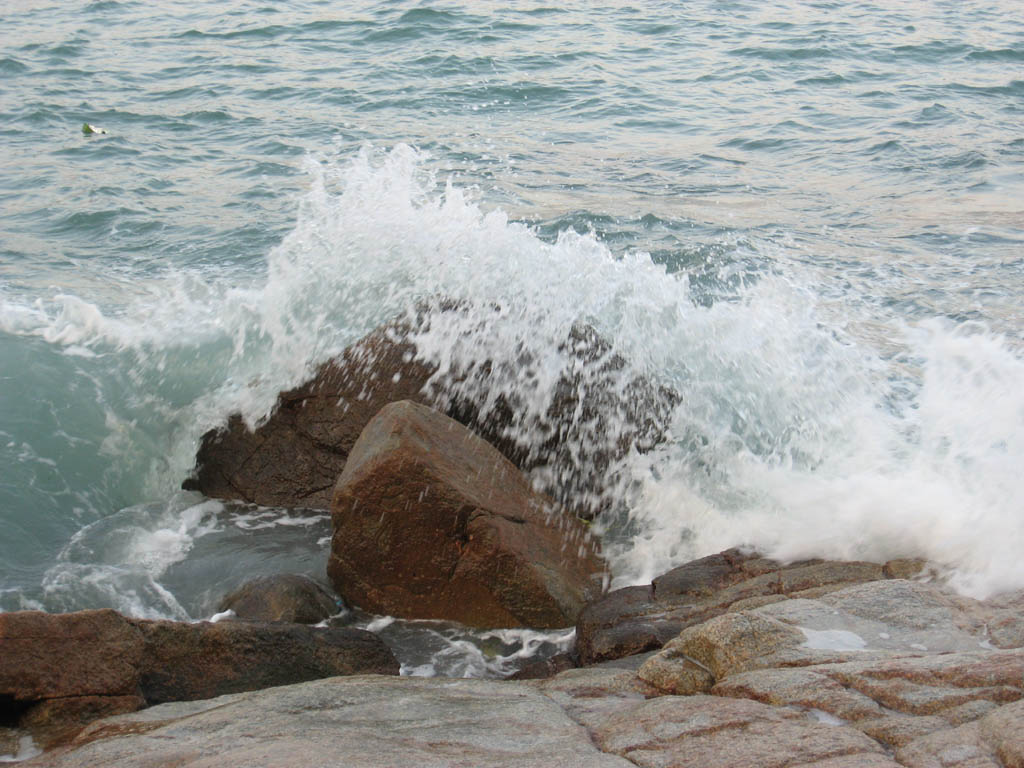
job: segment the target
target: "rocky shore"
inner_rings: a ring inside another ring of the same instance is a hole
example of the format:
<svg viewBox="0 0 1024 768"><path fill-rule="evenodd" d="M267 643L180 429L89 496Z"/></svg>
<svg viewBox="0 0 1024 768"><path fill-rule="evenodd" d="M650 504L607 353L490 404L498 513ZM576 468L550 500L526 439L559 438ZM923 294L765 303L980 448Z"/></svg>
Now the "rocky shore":
<svg viewBox="0 0 1024 768"><path fill-rule="evenodd" d="M284 679L291 648L275 646L266 659L249 658L265 677L249 676L206 656L216 643L192 641L197 691L173 690L181 700L91 722L27 764L53 766L134 765L545 766L843 767L1022 766L1024 755L1024 594L982 602L959 596L939 584L921 580L920 563L886 564L819 562L784 565L732 551L689 564L655 581L686 588L660 600L653 584L648 602L633 601L622 611L623 594L612 593L587 608L577 626L580 639L614 632L623 644L620 652L603 645L604 661L533 680L461 680L354 674L386 661L380 649L367 653L369 638L357 638L363 655L346 669L323 670L324 679L262 689ZM21 658L12 674L7 648L12 647L11 627L20 622L96 624L145 636L148 626L167 632L173 623L125 620L107 611L55 617L27 613L0 616L4 648L2 686L7 719L26 695L55 695L60 707L74 699L70 681L84 680L75 660L47 645L31 659ZM164 680L179 676L167 654L146 657L145 637L137 641L139 671L127 664L123 634L110 631L81 649L82 665L105 680L104 664L123 673L101 696L134 709L168 699L168 687L151 688L155 665ZM657 650L631 653L646 635L673 622L689 623ZM38 704L23 707L18 727L38 734ZM197 634L247 626L241 623L185 625ZM574 663L586 663L594 652L581 645ZM258 690L206 698L218 692L247 686ZM9 732L6 743L17 745L20 733ZM270 624L284 634L296 625ZM41 663L54 677L33 671ZM30 676L37 687L25 694ZM227 671L219 680L210 669Z"/></svg>
<svg viewBox="0 0 1024 768"><path fill-rule="evenodd" d="M559 397L534 424L513 402L478 397L483 390L463 385L497 375L486 362L439 387L435 367L417 359L414 338L422 318L385 325L319 370L313 380L281 396L273 416L251 432L238 416L204 438L189 486L213 496L275 504L330 507L334 533L325 585L290 575L258 580L225 597L219 622L188 623L127 618L109 610L53 615L36 612L0 614L0 759L42 766L654 766L809 768L1024 767L1024 591L981 601L956 594L922 561L781 563L736 548L681 565L644 585L604 592L608 574L586 519L605 510L621 456L650 448L661 439L678 396L625 373L623 364L593 332L575 328L565 345L575 363L560 372ZM346 603L379 613L416 618L443 618L478 627L577 627L571 653L528 663L509 681L398 677L399 664L378 635L328 622ZM601 418L602 408L616 415L614 431Z"/></svg>

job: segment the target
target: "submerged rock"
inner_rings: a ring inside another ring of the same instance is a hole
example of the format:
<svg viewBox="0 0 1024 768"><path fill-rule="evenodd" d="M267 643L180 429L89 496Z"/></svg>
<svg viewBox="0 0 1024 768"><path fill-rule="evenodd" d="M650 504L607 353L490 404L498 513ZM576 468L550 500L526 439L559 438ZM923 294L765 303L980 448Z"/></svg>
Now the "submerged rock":
<svg viewBox="0 0 1024 768"><path fill-rule="evenodd" d="M202 436L194 472L182 485L214 498L237 499L268 506L329 508L335 482L359 434L372 417L387 403L407 400L428 405L457 420L494 445L519 468L530 473L540 489L587 517L601 510L614 483L613 465L632 450L647 451L662 440L679 395L631 372L625 360L589 326L575 326L564 341L548 350L531 349L528 339L520 339L505 360L486 359L458 360L445 353L446 368L420 354L418 343L430 334L439 335L470 354L485 349L503 316L492 308L467 321L468 307L441 301L435 308L421 307L414 316L383 325L316 370L312 378L297 388L281 393L271 414L252 431L238 414L230 416L225 426Z"/></svg>
<svg viewBox="0 0 1024 768"><path fill-rule="evenodd" d="M218 611L232 611L236 618L244 620L316 624L338 613L342 607L341 602L330 595L326 589L308 577L295 574L277 574L251 580L223 598L219 606Z"/></svg>
<svg viewBox="0 0 1024 768"><path fill-rule="evenodd" d="M367 426L354 446L338 483L332 507L333 537L328 573L337 591L350 603L372 612L415 618L450 619L475 627L517 627L552 628L572 625L588 599L598 595L604 566L582 523L533 490L524 476L493 447L456 422L424 406L406 401L387 405Z"/></svg>
<svg viewBox="0 0 1024 768"><path fill-rule="evenodd" d="M0 704L5 724L28 729L44 747L60 742L89 721L115 713L133 711L156 703L204 698L330 676L364 673L398 674L399 665L383 642L371 633L354 629L319 629L296 624L264 624L243 622L191 623L129 619L109 609L65 614L22 612L0 614Z"/></svg>

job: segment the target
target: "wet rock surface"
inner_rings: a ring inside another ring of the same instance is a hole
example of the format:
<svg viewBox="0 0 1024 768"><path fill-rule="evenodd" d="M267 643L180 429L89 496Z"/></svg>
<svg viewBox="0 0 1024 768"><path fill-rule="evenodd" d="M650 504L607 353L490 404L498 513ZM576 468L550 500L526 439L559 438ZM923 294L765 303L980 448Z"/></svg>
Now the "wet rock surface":
<svg viewBox="0 0 1024 768"><path fill-rule="evenodd" d="M423 390L436 369L416 360L416 347L408 338L409 326L397 322L377 329L344 351L340 358L320 366L310 380L295 388L281 393L270 416L252 431L238 413L231 416L224 427L204 434L198 450L194 475L182 484L186 489L197 490L212 498L235 499L267 506L329 508L335 484L350 450L365 425L386 403L407 399L428 402Z"/></svg>
<svg viewBox="0 0 1024 768"><path fill-rule="evenodd" d="M317 624L342 610L342 604L318 583L306 576L295 574L278 574L252 580L223 598L218 609L222 612L231 610L236 619L271 622L276 621L306 624Z"/></svg>
<svg viewBox="0 0 1024 768"><path fill-rule="evenodd" d="M524 476L498 451L458 423L424 406L405 401L386 406L366 427L351 452L337 486L331 512L334 529L328 573L337 591L349 602L371 612L413 618L449 619L477 627L513 627L554 628L572 625L588 599L599 594L604 566L582 523L533 490Z"/></svg>
<svg viewBox="0 0 1024 768"><path fill-rule="evenodd" d="M204 698L331 676L371 672L397 675L399 667L391 652L375 634L354 628L316 628L298 624L233 622L187 624L167 621L138 621L137 625L143 637L145 662L141 667L140 689L148 704Z"/></svg>
<svg viewBox="0 0 1024 768"><path fill-rule="evenodd" d="M650 587L636 586L613 591L587 606L577 623L577 648L581 664L585 665L659 648L682 630L737 607L754 607L804 594L816 596L854 584L885 578L882 565L862 562L831 562L818 560L783 564L735 548L687 563L655 579Z"/></svg>
<svg viewBox="0 0 1024 768"><path fill-rule="evenodd" d="M465 322L466 307L444 302L381 326L345 350L338 358L320 366L306 383L281 393L271 414L252 430L237 413L222 427L205 433L198 450L195 470L182 486L214 498L235 499L268 506L329 508L336 481L359 434L374 415L387 403L408 400L436 408L486 439L522 470L532 474L537 486L587 517L602 509L613 475L613 464L634 449L645 452L662 440L679 395L630 372L626 362L590 326L574 326L558 349L558 360L537 361L523 338L508 361L474 360L444 368L420 355L417 342L432 332L451 335L449 341L473 347L473 333L493 337L502 320L500 312L485 312L475 328ZM498 382L520 380L531 367L558 367L553 385L534 395L546 401L542 407L518 399L523 396L499 391Z"/></svg>
<svg viewBox="0 0 1024 768"><path fill-rule="evenodd" d="M3 724L30 732L42 746L58 743L90 721L113 714L132 711L157 703L205 698L317 678L365 672L397 674L399 665L388 648L372 633L354 629L318 629L296 624L265 624L244 622L190 623L128 619L109 609L66 614L23 612L0 614L0 706L3 710Z"/></svg>
<svg viewBox="0 0 1024 768"><path fill-rule="evenodd" d="M938 583L906 580L907 568L819 562L784 565L750 555L724 553L664 580L618 595L605 616L618 616L624 607L640 615L670 592L716 608L716 614L685 627L660 650L557 673L547 679L508 681L391 678L372 676L333 678L193 702L167 704L94 722L65 746L47 753L28 764L55 766L114 764L164 766L240 765L449 766L690 766L704 768L934 768L1019 768L1024 762L1024 648L1012 646L1012 633L993 643L991 626L1013 626L1023 595L1006 595L985 602L959 596Z"/></svg>

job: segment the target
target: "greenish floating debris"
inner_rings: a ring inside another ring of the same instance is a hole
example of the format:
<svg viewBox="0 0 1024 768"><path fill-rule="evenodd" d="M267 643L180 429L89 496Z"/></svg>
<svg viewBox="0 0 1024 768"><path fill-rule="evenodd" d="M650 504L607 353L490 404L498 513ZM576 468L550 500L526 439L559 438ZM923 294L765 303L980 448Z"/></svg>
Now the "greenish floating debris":
<svg viewBox="0 0 1024 768"><path fill-rule="evenodd" d="M99 135L107 134L107 130L88 124L90 123L83 123L82 128L83 134L88 135L98 134Z"/></svg>

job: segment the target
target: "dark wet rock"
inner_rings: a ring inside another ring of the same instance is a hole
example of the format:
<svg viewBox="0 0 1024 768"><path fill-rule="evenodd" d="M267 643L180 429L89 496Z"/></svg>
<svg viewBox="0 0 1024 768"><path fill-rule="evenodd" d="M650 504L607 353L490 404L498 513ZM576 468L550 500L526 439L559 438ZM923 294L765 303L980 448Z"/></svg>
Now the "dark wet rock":
<svg viewBox="0 0 1024 768"><path fill-rule="evenodd" d="M453 420L426 407L407 401L386 406L363 430L338 481L332 512L334 530L328 573L337 591L349 602L367 611L413 618L444 618L479 627L561 627L573 624L587 600L599 593L603 564L582 523L533 490L524 476L497 450Z"/></svg>
<svg viewBox="0 0 1024 768"><path fill-rule="evenodd" d="M39 748L47 749L66 742L89 723L105 717L140 710L146 706L146 700L140 695L124 696L74 696L46 699L37 702L26 708L18 721L19 727L33 736L34 742Z"/></svg>
<svg viewBox="0 0 1024 768"><path fill-rule="evenodd" d="M673 597L686 596L696 598L706 598L719 590L736 582L743 575L755 575L741 569L741 564L747 560L738 550L731 550L692 561L677 567L652 581L653 591L661 600Z"/></svg>
<svg viewBox="0 0 1024 768"><path fill-rule="evenodd" d="M806 561L784 564L736 548L687 563L655 579L650 587L630 587L613 591L588 606L577 623L577 650L582 666L658 648L683 630L731 610L750 609L800 596L819 596L856 584L885 578L881 565L863 562Z"/></svg>
<svg viewBox="0 0 1024 768"><path fill-rule="evenodd" d="M272 622L276 621L306 624L317 624L342 610L343 604L318 583L308 577L295 574L277 574L252 580L226 596L220 603L219 612L231 610L237 619Z"/></svg>
<svg viewBox="0 0 1024 768"><path fill-rule="evenodd" d="M601 661L625 657L660 648L679 633L686 625L685 617L670 617L666 615L665 606L655 601L652 587L636 586L612 591L586 606L577 623L576 650L582 664L593 664Z"/></svg>
<svg viewBox="0 0 1024 768"><path fill-rule="evenodd" d="M568 653L561 653L544 659L537 659L529 661L505 679L516 680L547 679L576 667L575 657Z"/></svg>
<svg viewBox="0 0 1024 768"><path fill-rule="evenodd" d="M18 753L20 745L20 734L17 729L0 725L0 756L10 756Z"/></svg>
<svg viewBox="0 0 1024 768"><path fill-rule="evenodd" d="M132 621L111 610L100 610L66 614L48 614L40 612L0 613L0 707L5 724L28 730L42 746L47 746L66 738L91 719L121 712L135 711L146 704L139 691L140 669L145 662L145 649L140 632Z"/></svg>
<svg viewBox="0 0 1024 768"><path fill-rule="evenodd" d="M224 426L204 434L197 454L196 469L183 486L215 498L236 499L269 506L329 508L334 484L358 436L372 417L387 403L406 400L429 405L465 425L492 444L522 470L532 473L537 486L586 517L600 510L614 482L613 465L632 450L647 451L662 440L679 395L629 372L627 362L589 326L575 326L558 350L560 373L543 410L535 413L511 383L521 381L530 365L538 365L535 351L524 348L512 353L509 361L474 360L462 368L452 367L439 374L438 366L419 355L417 341L435 325L449 327L453 342L469 333L488 334L488 325L501 322L500 312L488 315L472 330L456 321L466 312L466 306L444 301L434 311L422 306L412 319L399 319L377 329L316 370L311 380L280 395L271 414L252 431L237 413Z"/></svg>
<svg viewBox="0 0 1024 768"><path fill-rule="evenodd" d="M339 475L350 450L366 423L388 402L409 399L427 402L423 389L436 369L416 359L416 346L407 339L408 325L396 322L377 329L344 351L338 359L321 365L311 379L300 386L280 394L271 415L252 432L238 413L231 416L225 427L207 432L201 440L193 476L184 483L185 488L199 491L213 498L235 499L268 506L328 508Z"/></svg>
<svg viewBox="0 0 1024 768"><path fill-rule="evenodd" d="M383 642L371 633L353 629L320 629L294 624L264 624L243 622L191 623L129 619L109 609L65 614L22 612L0 614L0 725L27 729L43 747L65 740L88 721L166 701L196 699L329 676L363 673L397 674L399 665Z"/></svg>
<svg viewBox="0 0 1024 768"><path fill-rule="evenodd" d="M140 679L140 689L148 704L206 698L332 676L362 673L398 674L399 665L386 645L375 634L352 628L313 628L301 624L229 622L191 624L165 621L137 622L145 641L146 657Z"/></svg>

